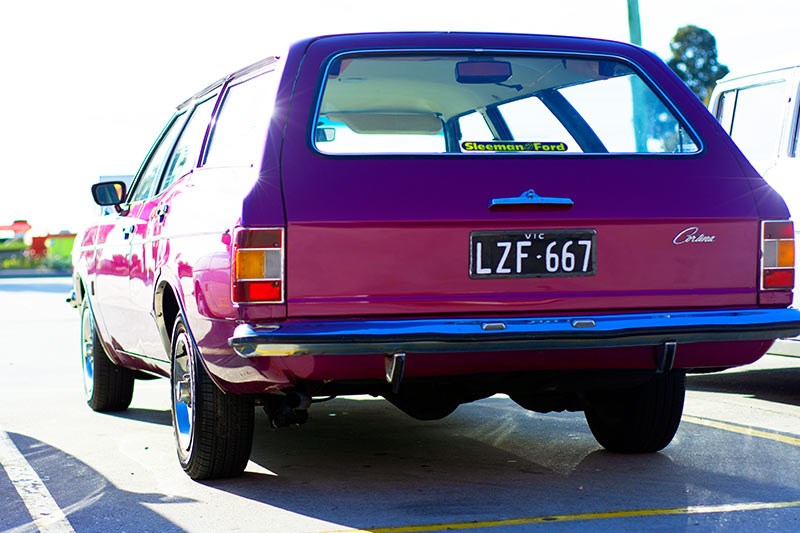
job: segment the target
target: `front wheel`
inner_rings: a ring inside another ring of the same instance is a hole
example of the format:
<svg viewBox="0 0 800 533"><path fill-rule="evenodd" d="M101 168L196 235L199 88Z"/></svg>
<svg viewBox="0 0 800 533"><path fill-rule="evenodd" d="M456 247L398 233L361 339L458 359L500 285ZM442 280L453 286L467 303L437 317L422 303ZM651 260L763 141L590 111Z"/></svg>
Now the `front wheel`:
<svg viewBox="0 0 800 533"><path fill-rule="evenodd" d="M685 395L685 371L672 371L667 373L657 375L648 383L630 389L596 392L588 395L585 416L591 430L597 441L605 448L611 451L623 453L651 453L661 450L671 442L678 428L682 414Z"/></svg>
<svg viewBox="0 0 800 533"><path fill-rule="evenodd" d="M206 372L182 315L178 315L173 331L172 342L171 391L172 419L179 461L185 472L193 479L210 479L236 476L243 472L249 459L252 442L254 422L254 403L252 399L239 395L223 393L213 382Z"/></svg>
<svg viewBox="0 0 800 533"><path fill-rule="evenodd" d="M88 405L95 411L122 411L128 408L132 400L134 384L134 375L133 371L115 364L107 356L98 336L92 311L87 297L84 296L81 307L81 345L82 369L85 397Z"/></svg>

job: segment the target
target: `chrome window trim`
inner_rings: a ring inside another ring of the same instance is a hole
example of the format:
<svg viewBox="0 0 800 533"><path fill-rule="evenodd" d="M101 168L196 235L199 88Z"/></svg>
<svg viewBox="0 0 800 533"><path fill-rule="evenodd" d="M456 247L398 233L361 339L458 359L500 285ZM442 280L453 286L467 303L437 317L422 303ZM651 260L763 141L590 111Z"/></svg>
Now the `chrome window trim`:
<svg viewBox="0 0 800 533"><path fill-rule="evenodd" d="M691 123L650 75L637 64L627 57L615 54L550 50L536 50L488 48L366 48L341 51L328 57L327 62L317 84L313 114L310 118L306 135L309 145L316 154L324 157L345 158L428 157L432 158L441 157L554 157L697 157L705 152L705 143ZM551 57L555 56L590 59L605 59L620 62L631 68L660 99L665 106L685 128L696 143L698 149L693 152L646 152L621 152L607 153L599 152L556 154L552 153L540 154L521 153L481 154L445 152L437 153L422 152L382 153L357 153L335 154L323 152L317 148L315 138L315 129L321 107L323 93L331 67L336 60L348 55L387 54L397 55L404 54L439 54L452 55L473 53L488 55L501 54Z"/></svg>

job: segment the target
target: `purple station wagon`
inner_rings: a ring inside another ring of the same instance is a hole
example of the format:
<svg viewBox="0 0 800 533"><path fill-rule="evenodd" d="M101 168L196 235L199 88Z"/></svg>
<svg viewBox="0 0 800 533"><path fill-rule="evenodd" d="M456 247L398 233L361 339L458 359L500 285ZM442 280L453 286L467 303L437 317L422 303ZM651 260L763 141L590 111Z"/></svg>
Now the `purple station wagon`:
<svg viewBox="0 0 800 533"><path fill-rule="evenodd" d="M632 45L580 38L470 33L402 33L325 36L296 43L285 56L269 58L223 78L181 104L154 144L128 190L122 182L94 185L94 199L111 212L80 234L74 254L75 306L80 306L84 379L88 405L99 412L128 408L135 378L169 377L173 422L180 465L194 479L237 475L245 469L251 449L255 406L263 406L274 427L305 423L312 403L335 395L379 395L415 419L440 420L462 404L503 392L527 410L584 412L592 433L605 449L628 453L655 452L670 444L682 415L686 373L716 371L757 361L775 339L800 334L800 312L790 308L794 278L794 233L784 201L766 184L699 101L657 57Z"/></svg>

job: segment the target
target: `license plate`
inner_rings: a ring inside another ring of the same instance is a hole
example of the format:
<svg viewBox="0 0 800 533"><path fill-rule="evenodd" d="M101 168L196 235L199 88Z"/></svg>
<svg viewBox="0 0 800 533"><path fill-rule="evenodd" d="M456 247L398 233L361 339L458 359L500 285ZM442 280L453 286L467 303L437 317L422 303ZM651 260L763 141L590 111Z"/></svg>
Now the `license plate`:
<svg viewBox="0 0 800 533"><path fill-rule="evenodd" d="M594 275L596 271L596 230L525 230L523 231L475 231L470 234L470 277L475 279L494 278L545 277L587 276Z"/></svg>

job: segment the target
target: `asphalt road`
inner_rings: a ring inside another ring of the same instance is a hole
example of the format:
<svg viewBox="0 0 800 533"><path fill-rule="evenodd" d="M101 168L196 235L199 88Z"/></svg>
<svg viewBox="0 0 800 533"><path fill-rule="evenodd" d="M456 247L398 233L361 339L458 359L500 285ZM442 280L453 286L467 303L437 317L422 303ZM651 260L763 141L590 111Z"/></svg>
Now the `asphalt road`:
<svg viewBox="0 0 800 533"><path fill-rule="evenodd" d="M97 414L85 405L80 381L78 313L63 302L70 283L66 277L31 279L0 279L0 475L0 531L155 531L339 531L355 529L392 532L441 530L518 531L800 531L800 360L768 356L749 368L721 374L691 377L684 419L674 442L661 453L634 457L605 453L593 439L581 413L539 414L527 412L502 395L462 407L441 422L416 422L380 399L342 398L312 407L310 422L303 427L271 431L259 412L250 466L241 478L203 483L192 482L181 470L174 453L166 380L138 382L131 409L123 414Z"/></svg>

